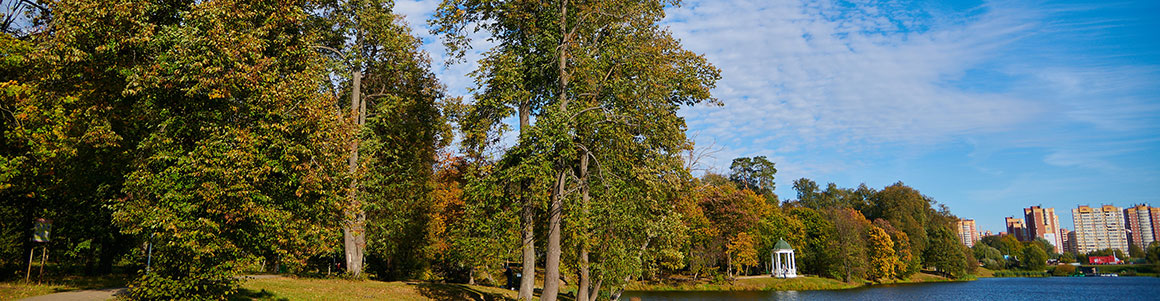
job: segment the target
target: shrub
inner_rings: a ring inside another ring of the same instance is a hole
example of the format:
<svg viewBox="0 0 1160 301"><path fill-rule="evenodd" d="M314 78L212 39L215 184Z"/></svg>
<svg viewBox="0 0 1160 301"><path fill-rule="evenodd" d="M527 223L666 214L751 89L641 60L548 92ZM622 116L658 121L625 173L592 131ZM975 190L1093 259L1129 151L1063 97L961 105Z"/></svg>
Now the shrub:
<svg viewBox="0 0 1160 301"><path fill-rule="evenodd" d="M1053 270L1053 275L1056 276L1066 276L1074 274L1076 270L1076 267L1071 265L1057 265Z"/></svg>

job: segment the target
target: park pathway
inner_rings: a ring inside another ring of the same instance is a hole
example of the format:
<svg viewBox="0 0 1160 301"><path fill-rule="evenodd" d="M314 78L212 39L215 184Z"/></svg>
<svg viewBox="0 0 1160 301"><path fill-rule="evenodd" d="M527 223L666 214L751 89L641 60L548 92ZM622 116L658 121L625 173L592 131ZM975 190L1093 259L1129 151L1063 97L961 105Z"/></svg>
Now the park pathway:
<svg viewBox="0 0 1160 301"><path fill-rule="evenodd" d="M112 299L116 295L123 292L128 288L106 288L108 289L90 290L81 290L64 292L19 299L22 301L78 301L101 300L105 300Z"/></svg>
<svg viewBox="0 0 1160 301"><path fill-rule="evenodd" d="M26 298L17 301L87 301L108 300L113 298L119 294L124 293L127 288L122 287L120 288L111 288L92 290L80 290L57 293ZM275 275L251 275L247 276L240 276L237 278L248 279L257 279L276 278L281 276Z"/></svg>

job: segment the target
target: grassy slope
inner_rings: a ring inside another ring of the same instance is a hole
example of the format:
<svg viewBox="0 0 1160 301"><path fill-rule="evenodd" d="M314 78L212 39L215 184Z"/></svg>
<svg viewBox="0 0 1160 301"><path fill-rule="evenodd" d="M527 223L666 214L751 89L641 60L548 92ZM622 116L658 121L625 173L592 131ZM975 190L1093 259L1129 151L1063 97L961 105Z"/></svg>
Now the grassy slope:
<svg viewBox="0 0 1160 301"><path fill-rule="evenodd" d="M781 279L769 277L758 277L754 278L739 279L732 283L717 284L704 282L698 283L687 282L679 283L634 283L627 286L627 290L670 291L714 291L733 290L744 291L773 290L825 290L854 288L859 284L847 283L832 279L813 277L802 277L786 279Z"/></svg>
<svg viewBox="0 0 1160 301"><path fill-rule="evenodd" d="M253 299L264 300L340 300L363 299L420 300L498 300L515 299L518 293L514 292L492 287L474 286L456 284L415 283L407 282L360 281L337 279L319 279L285 277L277 278L249 280L243 284L243 292L232 299L241 300Z"/></svg>

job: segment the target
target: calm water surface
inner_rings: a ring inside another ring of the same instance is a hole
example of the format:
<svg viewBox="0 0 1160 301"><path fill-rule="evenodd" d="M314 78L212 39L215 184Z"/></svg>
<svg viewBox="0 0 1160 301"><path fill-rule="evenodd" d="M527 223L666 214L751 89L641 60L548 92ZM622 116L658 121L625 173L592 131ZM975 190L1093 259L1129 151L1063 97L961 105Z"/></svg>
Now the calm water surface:
<svg viewBox="0 0 1160 301"><path fill-rule="evenodd" d="M635 297L641 300L833 300L1041 300L1160 300L1160 278L1150 277L1094 277L1090 278L1070 277L1055 277L1053 278L987 278L966 282L890 285L835 291L732 292L625 292L623 300L631 300Z"/></svg>

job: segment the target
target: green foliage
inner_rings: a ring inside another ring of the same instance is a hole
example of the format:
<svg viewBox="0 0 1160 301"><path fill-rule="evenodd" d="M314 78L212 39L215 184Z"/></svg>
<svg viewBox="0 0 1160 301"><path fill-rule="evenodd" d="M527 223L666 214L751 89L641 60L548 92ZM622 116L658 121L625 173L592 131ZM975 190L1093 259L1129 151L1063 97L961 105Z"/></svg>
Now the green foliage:
<svg viewBox="0 0 1160 301"><path fill-rule="evenodd" d="M831 273L840 276L844 282L849 282L853 279L863 279L869 264L867 260L867 230L871 225L858 211L847 208L827 210L828 218L832 221L835 230L834 235L830 242L830 252L834 253L837 266Z"/></svg>
<svg viewBox="0 0 1160 301"><path fill-rule="evenodd" d="M1074 253L1073 253L1069 251L1062 253L1058 258L1061 263L1074 263L1078 262L1076 257Z"/></svg>
<svg viewBox="0 0 1160 301"><path fill-rule="evenodd" d="M996 277L1051 277L1053 274L1043 271L1030 271L1008 270L994 272L993 276Z"/></svg>
<svg viewBox="0 0 1160 301"><path fill-rule="evenodd" d="M999 250L983 243L977 243L971 248L973 253L974 258L978 259L987 269L996 270L1004 269L1006 261Z"/></svg>
<svg viewBox="0 0 1160 301"><path fill-rule="evenodd" d="M1077 268L1075 266L1067 264L1057 265L1052 269L1052 276L1069 276L1076 273Z"/></svg>
<svg viewBox="0 0 1160 301"><path fill-rule="evenodd" d="M818 275L829 275L835 264L834 255L830 249L832 237L836 231L832 222L819 212L811 208L790 208L789 215L800 221L802 226L803 241L794 245L799 263L799 273Z"/></svg>
<svg viewBox="0 0 1160 301"><path fill-rule="evenodd" d="M1135 244L1130 244L1129 249L1129 255L1133 258L1144 258L1146 254L1144 250L1139 246Z"/></svg>
<svg viewBox="0 0 1160 301"><path fill-rule="evenodd" d="M1160 268L1160 241L1153 241L1148 247L1146 252L1145 257L1148 263L1156 265Z"/></svg>
<svg viewBox="0 0 1160 301"><path fill-rule="evenodd" d="M1050 254L1054 252L1054 250L1055 246L1053 245L1047 240L1041 237L1037 237L1034 241L1029 244L1034 244L1036 245L1046 252Z"/></svg>
<svg viewBox="0 0 1160 301"><path fill-rule="evenodd" d="M752 158L747 157L736 158L731 162L729 180L735 183L745 189L749 189L766 198L767 202L774 204L778 203L777 197L774 193L775 187L775 176L777 171L774 163L767 160L765 156L757 156Z"/></svg>
<svg viewBox="0 0 1160 301"><path fill-rule="evenodd" d="M1042 271L1046 269L1046 263L1048 256L1044 250L1037 244L1032 244L1024 249L1024 253L1020 260L1024 269L1035 271Z"/></svg>
<svg viewBox="0 0 1160 301"><path fill-rule="evenodd" d="M923 251L924 260L924 264L933 267L938 271L943 273L951 278L959 278L964 276L968 273L967 264L967 259L964 254L966 250L951 229L947 227L935 227L930 232L930 240L927 248Z"/></svg>

